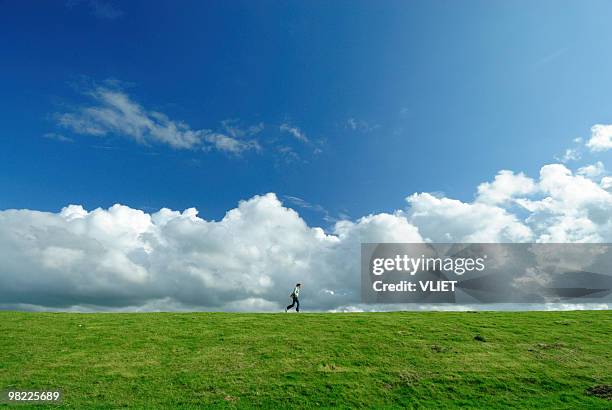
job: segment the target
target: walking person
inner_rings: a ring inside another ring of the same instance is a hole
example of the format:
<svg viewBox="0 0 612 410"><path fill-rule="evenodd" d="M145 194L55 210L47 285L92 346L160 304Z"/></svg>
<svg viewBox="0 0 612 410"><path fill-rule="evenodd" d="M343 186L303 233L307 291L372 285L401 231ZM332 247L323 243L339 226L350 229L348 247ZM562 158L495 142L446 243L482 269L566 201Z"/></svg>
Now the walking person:
<svg viewBox="0 0 612 410"><path fill-rule="evenodd" d="M292 304L286 307L285 312L294 307L294 304L296 307L296 312L299 312L299 308L300 304L299 303L299 299L298 299L301 286L301 284L297 283L293 291L290 295L292 299Z"/></svg>

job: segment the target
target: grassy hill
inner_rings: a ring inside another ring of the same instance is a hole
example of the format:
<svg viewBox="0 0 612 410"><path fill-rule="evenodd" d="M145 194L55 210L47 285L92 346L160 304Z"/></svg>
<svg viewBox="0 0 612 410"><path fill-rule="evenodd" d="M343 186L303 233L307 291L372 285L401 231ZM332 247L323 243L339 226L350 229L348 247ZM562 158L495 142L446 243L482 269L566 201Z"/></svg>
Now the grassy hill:
<svg viewBox="0 0 612 410"><path fill-rule="evenodd" d="M0 389L61 388L64 393L63 406L81 408L117 406L194 408L203 406L292 408L313 407L406 407L437 408L465 406L491 408L508 407L539 408L612 408L612 401L588 394L586 390L598 385L605 396L606 385L612 385L612 311L584 312L469 313L255 314L196 313L102 314L0 313Z"/></svg>

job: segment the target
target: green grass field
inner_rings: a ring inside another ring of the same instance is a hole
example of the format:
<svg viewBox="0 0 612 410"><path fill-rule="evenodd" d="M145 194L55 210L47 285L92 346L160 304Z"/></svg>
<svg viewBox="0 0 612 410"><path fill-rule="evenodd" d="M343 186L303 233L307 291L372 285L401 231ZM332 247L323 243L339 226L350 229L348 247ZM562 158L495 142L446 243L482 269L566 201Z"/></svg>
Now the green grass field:
<svg viewBox="0 0 612 410"><path fill-rule="evenodd" d="M328 407L411 408L452 408L462 406L488 408L612 408L612 401L585 393L592 386L612 384L612 311L584 312L470 313L254 314L194 313L106 314L0 313L0 389L62 389L64 394L62 406L79 408L131 406L142 408L184 407L293 408Z"/></svg>

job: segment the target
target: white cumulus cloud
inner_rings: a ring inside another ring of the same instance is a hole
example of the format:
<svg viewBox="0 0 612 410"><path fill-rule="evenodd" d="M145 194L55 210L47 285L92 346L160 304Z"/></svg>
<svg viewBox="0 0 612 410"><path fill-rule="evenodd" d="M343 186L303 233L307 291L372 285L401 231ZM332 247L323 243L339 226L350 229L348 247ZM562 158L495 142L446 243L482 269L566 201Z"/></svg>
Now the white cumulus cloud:
<svg viewBox="0 0 612 410"><path fill-rule="evenodd" d="M603 162L599 161L594 164L587 165L582 167L577 170L577 174L582 175L586 177L591 179L599 177L605 174L606 172Z"/></svg>
<svg viewBox="0 0 612 410"><path fill-rule="evenodd" d="M536 189L536 185L533 180L522 173L515 174L511 171L507 170L501 170L495 177L492 183L487 182L483 183L478 186L478 192L477 201L490 204L501 204L509 201L519 195L527 195L533 193Z"/></svg>
<svg viewBox="0 0 612 410"><path fill-rule="evenodd" d="M592 151L606 151L612 148L612 125L596 124L591 129L591 135L590 139L586 142L587 147Z"/></svg>
<svg viewBox="0 0 612 410"><path fill-rule="evenodd" d="M406 207L390 213L371 214L357 219L337 221L328 231L308 225L295 210L287 207L272 193L242 201L220 220L206 220L194 208L178 211L164 208L152 214L119 204L106 209L85 210L81 205L70 205L55 213L30 210L0 210L0 308L91 310L176 310L279 311L287 299L287 293L297 281L303 283L304 302L312 309L343 311L360 304L359 244L368 242L612 242L612 195L602 185L559 164L543 166L538 179L503 170L490 182L479 185L475 201L467 202L428 193L416 193L407 197Z"/></svg>
<svg viewBox="0 0 612 410"><path fill-rule="evenodd" d="M358 299L359 277L354 275L358 260L358 244L361 240L384 241L407 241L420 240L417 230L402 217L380 215L338 227L338 234L328 235L321 228L309 227L294 210L284 207L273 193L243 201L220 221L211 221L200 218L194 208L181 212L164 209L152 214L121 205L88 211L77 205L68 206L58 213L17 210L0 211L0 257L5 261L0 268L0 298L4 304L24 304L63 308L73 305L110 307L135 306L150 304L157 300L170 300L181 305L222 310L279 308L286 298L286 290L300 280L309 291L314 306L329 308ZM335 293L324 292L323 288L341 290Z"/></svg>

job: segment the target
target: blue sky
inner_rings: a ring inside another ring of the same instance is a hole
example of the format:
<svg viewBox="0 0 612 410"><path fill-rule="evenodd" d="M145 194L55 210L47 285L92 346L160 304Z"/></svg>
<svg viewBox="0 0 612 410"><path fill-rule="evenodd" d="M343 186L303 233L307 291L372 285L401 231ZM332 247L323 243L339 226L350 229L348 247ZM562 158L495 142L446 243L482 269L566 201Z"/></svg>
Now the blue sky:
<svg viewBox="0 0 612 410"><path fill-rule="evenodd" d="M489 180L501 169L510 169L536 176L541 166L554 161L578 137L589 138L591 125L612 121L612 32L609 25L612 3L595 1L481 2L343 2L181 2L105 2L101 1L3 2L0 6L0 75L2 126L0 133L0 209L25 208L55 212L72 202L90 209L120 203L147 211L196 207L206 219L219 219L240 200L271 191L296 208L310 224L327 226L332 218L355 217L405 207L404 198L414 192L438 192L465 201L472 200L478 183ZM83 119L83 109L101 107L100 91L125 97L149 117L162 112L173 125L181 123L199 135L225 135L253 145L238 152L219 148L215 143L179 148L155 139L140 141L108 127L94 136L64 119ZM576 165L609 158L609 152L596 154Z"/></svg>

